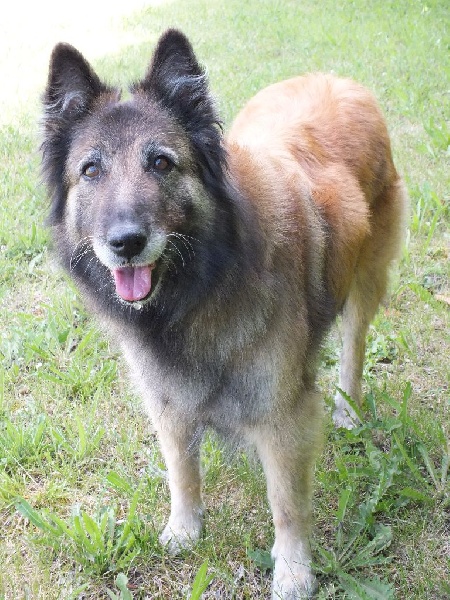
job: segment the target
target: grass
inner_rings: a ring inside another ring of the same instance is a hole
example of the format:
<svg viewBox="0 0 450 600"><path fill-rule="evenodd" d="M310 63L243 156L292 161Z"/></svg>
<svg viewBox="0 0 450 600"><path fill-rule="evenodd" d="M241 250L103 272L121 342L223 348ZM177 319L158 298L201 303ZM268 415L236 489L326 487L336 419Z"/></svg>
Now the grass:
<svg viewBox="0 0 450 600"><path fill-rule="evenodd" d="M0 59L4 80L0 114L0 318L2 325L0 348L0 600L24 599L267 598L270 587L272 529L261 471L250 455L224 452L212 435L202 447L207 510L204 536L192 553L171 559L158 544L157 535L168 515L168 489L156 441L115 353L87 315L74 290L53 265L44 220L48 202L39 181L38 132L39 104L51 45L60 39L77 44L107 79L120 84L139 76L144 70L157 37L166 27L176 25L187 32L206 66L226 125L248 97L268 83L306 71L333 71L359 80L374 90L387 116L396 162L411 194L411 217L402 261L394 277L390 301L379 313L369 333L365 378L365 424L353 432L335 431L327 416L325 452L317 465L313 554L320 585L318 598L450 599L449 370L449 130L447 4L442 1L268 1L168 0L147 4L134 0L125 4L108 3L108 8L77 3L77 12L48 1L26 11L4 12ZM324 349L321 385L328 403L337 380L337 334L333 333Z"/></svg>

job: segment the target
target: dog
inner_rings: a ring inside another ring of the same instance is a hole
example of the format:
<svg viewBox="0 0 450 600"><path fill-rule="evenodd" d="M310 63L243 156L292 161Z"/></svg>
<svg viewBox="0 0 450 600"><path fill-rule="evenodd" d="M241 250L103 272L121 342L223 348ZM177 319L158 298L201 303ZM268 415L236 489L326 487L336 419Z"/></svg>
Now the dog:
<svg viewBox="0 0 450 600"><path fill-rule="evenodd" d="M205 74L187 38L178 30L168 30L159 40L144 78L130 87L131 99L121 100L119 91L103 83L83 56L69 44L58 44L52 52L47 86L43 98L43 175L51 200L49 221L58 258L110 335L118 342L158 435L169 478L172 512L159 540L173 553L191 547L201 535L203 509L199 465L199 448L204 431L211 428L228 438L253 444L262 463L275 530L273 599L294 600L315 593L309 544L314 459L321 446L322 403L315 384L320 344L338 314L342 314L343 349L334 420L338 426L352 427L358 419L347 398L360 402L366 331L385 293L389 268L401 246L406 199L403 183L394 166L386 124L372 94L355 82L325 74L312 74L273 84L256 95L240 112L225 139Z"/></svg>

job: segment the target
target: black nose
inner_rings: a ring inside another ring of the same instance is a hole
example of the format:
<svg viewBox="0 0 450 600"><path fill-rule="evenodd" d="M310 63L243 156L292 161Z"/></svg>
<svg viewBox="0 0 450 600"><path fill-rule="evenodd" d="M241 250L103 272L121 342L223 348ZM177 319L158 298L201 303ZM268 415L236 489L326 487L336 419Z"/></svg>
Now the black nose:
<svg viewBox="0 0 450 600"><path fill-rule="evenodd" d="M147 240L146 234L141 230L139 226L132 224L120 224L110 228L107 235L107 242L112 251L118 256L130 259L140 254L145 247Z"/></svg>

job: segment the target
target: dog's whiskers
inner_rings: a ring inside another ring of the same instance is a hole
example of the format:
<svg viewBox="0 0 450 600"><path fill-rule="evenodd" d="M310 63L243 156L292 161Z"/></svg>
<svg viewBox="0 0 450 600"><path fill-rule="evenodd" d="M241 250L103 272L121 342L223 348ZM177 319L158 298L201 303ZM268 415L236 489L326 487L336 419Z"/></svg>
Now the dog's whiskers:
<svg viewBox="0 0 450 600"><path fill-rule="evenodd" d="M83 257L90 253L91 251L88 247L87 249L80 253L78 255L75 261L71 259L70 266L70 270L73 271L77 266Z"/></svg>
<svg viewBox="0 0 450 600"><path fill-rule="evenodd" d="M169 271L172 270L174 270L175 274L178 275L178 270L175 262L166 254L164 254L162 258Z"/></svg>
<svg viewBox="0 0 450 600"><path fill-rule="evenodd" d="M73 271L84 256L94 251L91 243L92 237L88 236L81 239L77 244L72 252L69 264L69 271Z"/></svg>
<svg viewBox="0 0 450 600"><path fill-rule="evenodd" d="M192 243L189 239L189 236L176 232L173 232L168 235L168 237L175 237L175 238L180 240L187 252L190 259L194 257L195 255L194 247ZM192 252L192 257L191 255Z"/></svg>
<svg viewBox="0 0 450 600"><path fill-rule="evenodd" d="M183 268L187 265L186 264L183 255L181 251L175 243L169 240L168 239L168 244L169 244L174 248L176 252L180 257L182 262Z"/></svg>
<svg viewBox="0 0 450 600"><path fill-rule="evenodd" d="M84 272L87 274L90 268L92 263L97 260L97 258L95 254L89 259L89 260L85 267Z"/></svg>

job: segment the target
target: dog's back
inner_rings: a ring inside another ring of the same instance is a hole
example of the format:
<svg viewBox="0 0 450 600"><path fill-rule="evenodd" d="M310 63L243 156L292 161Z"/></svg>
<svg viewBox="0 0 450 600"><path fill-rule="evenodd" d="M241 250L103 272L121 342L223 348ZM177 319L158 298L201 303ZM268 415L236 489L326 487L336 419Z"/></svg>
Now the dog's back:
<svg viewBox="0 0 450 600"><path fill-rule="evenodd" d="M304 206L297 208L296 203L305 203L310 196L317 205L325 222L327 245L326 269L330 286L337 308L341 309L349 293L354 271L365 242L377 235L381 245L388 245L393 258L397 255L399 240L393 233L393 226L401 237L405 202L400 181L393 163L388 134L384 119L372 94L362 86L352 81L323 74L314 74L285 81L267 87L251 99L235 120L228 136L231 170L263 216L270 232L292 232L292 238L302 229L301 221L305 211ZM265 190L261 185L260 171L265 171L270 183Z"/></svg>

